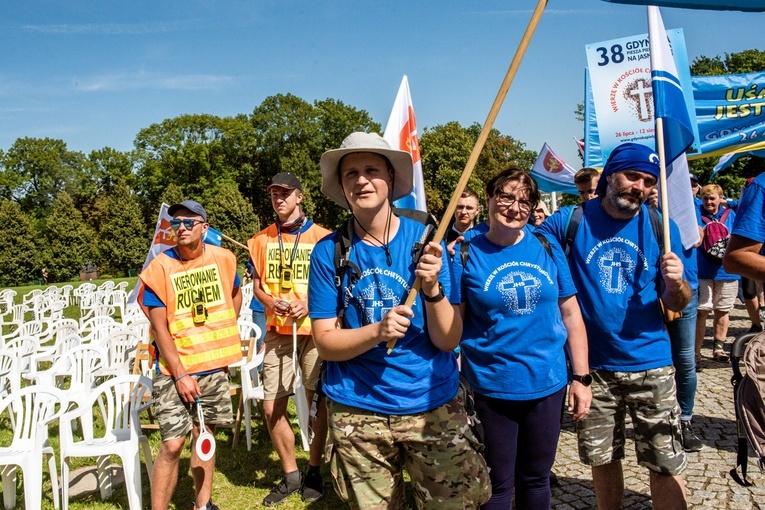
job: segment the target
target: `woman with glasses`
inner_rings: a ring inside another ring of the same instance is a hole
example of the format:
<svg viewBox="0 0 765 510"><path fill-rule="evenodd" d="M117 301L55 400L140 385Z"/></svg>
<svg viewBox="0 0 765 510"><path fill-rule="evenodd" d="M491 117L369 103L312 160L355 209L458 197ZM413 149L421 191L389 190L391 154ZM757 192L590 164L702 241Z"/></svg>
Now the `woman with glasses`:
<svg viewBox="0 0 765 510"><path fill-rule="evenodd" d="M470 240L468 249L454 259L460 276L461 308L464 324L461 343L463 372L475 393L476 409L484 428L486 449L484 454L491 470L492 498L483 508L511 508L514 488L516 508L533 509L550 509L550 471L554 462L568 380L567 357L574 375L567 406L577 421L588 414L591 398L586 333L565 256L557 244L551 244L527 227L529 216L539 203L540 195L536 182L519 168L510 168L498 174L486 186L490 230Z"/></svg>

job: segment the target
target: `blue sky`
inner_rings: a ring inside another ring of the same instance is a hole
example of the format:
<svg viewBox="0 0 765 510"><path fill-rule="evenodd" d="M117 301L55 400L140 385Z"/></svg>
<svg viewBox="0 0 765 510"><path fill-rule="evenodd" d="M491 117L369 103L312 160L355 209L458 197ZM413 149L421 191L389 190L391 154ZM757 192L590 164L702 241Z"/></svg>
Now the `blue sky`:
<svg viewBox="0 0 765 510"><path fill-rule="evenodd" d="M402 76L408 75L419 130L455 120L465 125L484 122L537 1L533 0L382 2L342 0L185 1L31 0L4 3L0 31L0 149L7 150L18 137L48 137L64 139L70 149L87 153L106 146L129 151L139 129L185 113L207 113L222 116L250 113L267 96L290 92L308 101L330 97L367 111L384 129ZM597 0L551 0L494 126L527 144L527 148L538 152L545 141L576 168L579 164L572 136L582 137L582 127L572 113L582 99L586 44L647 32L645 7L611 4ZM765 14L662 9L666 28L684 28L690 61L699 55L714 56L753 48L765 49L761 34Z"/></svg>

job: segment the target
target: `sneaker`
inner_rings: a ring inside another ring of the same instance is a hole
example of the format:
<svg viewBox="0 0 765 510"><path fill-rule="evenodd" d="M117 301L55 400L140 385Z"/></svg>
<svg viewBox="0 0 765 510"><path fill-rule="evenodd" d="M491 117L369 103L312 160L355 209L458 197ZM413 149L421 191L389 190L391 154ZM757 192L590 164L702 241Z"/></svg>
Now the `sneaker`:
<svg viewBox="0 0 765 510"><path fill-rule="evenodd" d="M193 506L194 510L219 510L218 506L213 504L211 499L204 507L199 507Z"/></svg>
<svg viewBox="0 0 765 510"><path fill-rule="evenodd" d="M287 497L301 489L303 480L302 472L298 481L289 483L284 475L278 485L265 497L262 503L265 506L273 506L282 503Z"/></svg>
<svg viewBox="0 0 765 510"><path fill-rule="evenodd" d="M682 443L683 447L686 452L696 452L701 450L703 446L702 442L694 433L691 421L681 420L682 438Z"/></svg>
<svg viewBox="0 0 765 510"><path fill-rule="evenodd" d="M302 497L305 502L314 502L323 498L324 494L324 482L320 473L316 472L308 471L305 475L301 493Z"/></svg>

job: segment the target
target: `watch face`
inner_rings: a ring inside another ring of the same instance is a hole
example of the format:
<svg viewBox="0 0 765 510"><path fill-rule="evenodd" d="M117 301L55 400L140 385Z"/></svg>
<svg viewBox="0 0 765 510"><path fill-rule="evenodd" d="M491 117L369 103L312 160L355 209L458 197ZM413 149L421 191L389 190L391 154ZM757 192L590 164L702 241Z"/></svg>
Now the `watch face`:
<svg viewBox="0 0 765 510"><path fill-rule="evenodd" d="M593 380L591 375L590 374L586 374L582 376L581 376L580 380L582 384L586 386L590 386Z"/></svg>

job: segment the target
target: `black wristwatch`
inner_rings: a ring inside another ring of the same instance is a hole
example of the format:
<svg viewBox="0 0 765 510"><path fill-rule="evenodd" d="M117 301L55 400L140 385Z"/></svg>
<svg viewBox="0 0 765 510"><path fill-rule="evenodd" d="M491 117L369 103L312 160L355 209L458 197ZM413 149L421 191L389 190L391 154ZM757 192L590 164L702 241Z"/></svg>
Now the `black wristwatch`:
<svg viewBox="0 0 765 510"><path fill-rule="evenodd" d="M438 282L438 294L432 297L426 295L424 291L421 291L422 299L427 302L431 303L435 303L439 302L445 298L445 296L441 282Z"/></svg>
<svg viewBox="0 0 765 510"><path fill-rule="evenodd" d="M585 386L588 387L592 384L593 380L592 376L589 374L581 375L573 374L572 377L573 380L579 382Z"/></svg>

